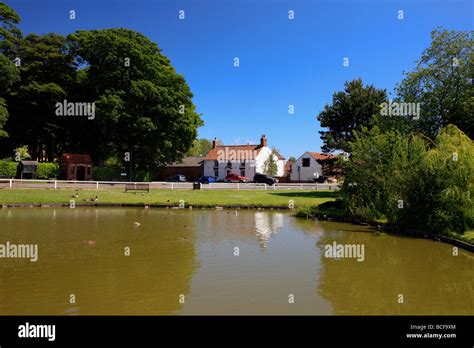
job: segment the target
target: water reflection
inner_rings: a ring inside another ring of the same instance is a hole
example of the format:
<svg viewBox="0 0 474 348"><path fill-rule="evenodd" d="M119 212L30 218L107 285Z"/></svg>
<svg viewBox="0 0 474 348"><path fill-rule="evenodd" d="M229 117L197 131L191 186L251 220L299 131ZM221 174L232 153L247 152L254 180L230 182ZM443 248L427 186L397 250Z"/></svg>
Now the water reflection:
<svg viewBox="0 0 474 348"><path fill-rule="evenodd" d="M331 302L334 314L345 315L355 314L404 315L425 315L474 314L474 283L473 254L461 250L458 257L453 255L451 246L433 241L386 235L367 228L342 224L322 222L320 226L325 231L316 244L321 251L322 275L316 286L317 292ZM351 245L360 244L365 246L365 257L362 263L355 258L329 258L324 256L324 246L334 242L338 244ZM398 297L403 294L404 302L399 304Z"/></svg>
<svg viewBox="0 0 474 348"><path fill-rule="evenodd" d="M132 208L25 208L27 209L0 209L0 243L11 242L39 245L39 260L35 263L19 259L0 259L0 314L117 314L126 315L143 314L307 314L311 315L356 314L474 314L473 283L474 256L462 250L457 257L453 256L451 246L430 241L379 234L369 228L346 224L297 219L282 211L237 211L140 209ZM334 242L341 244L363 244L365 254L362 263L355 258L328 258L324 256L324 246ZM404 305L397 302L398 294L404 294ZM289 293L295 296L295 303L288 303ZM69 303L71 293L75 295L76 303ZM124 255L127 247L131 255ZM179 301L184 294L184 303Z"/></svg>
<svg viewBox="0 0 474 348"><path fill-rule="evenodd" d="M163 210L146 211L142 209L71 209L67 208L52 210L44 209L19 209L8 211L0 211L0 242L33 243L39 245L39 259L37 263L16 259L0 259L0 314L173 314L183 306L179 299L180 294L187 296L190 290L190 280L198 265L194 247L196 220L197 216L192 214L177 214ZM76 303L70 303L70 294L75 295ZM133 221L140 221L140 228L134 228ZM126 256L127 247L131 256ZM7 220L1 217L13 217Z"/></svg>
<svg viewBox="0 0 474 348"><path fill-rule="evenodd" d="M270 214L267 212L255 212L255 231L259 244L262 249L266 248L271 237L277 234L279 229L283 228L283 214L279 213Z"/></svg>

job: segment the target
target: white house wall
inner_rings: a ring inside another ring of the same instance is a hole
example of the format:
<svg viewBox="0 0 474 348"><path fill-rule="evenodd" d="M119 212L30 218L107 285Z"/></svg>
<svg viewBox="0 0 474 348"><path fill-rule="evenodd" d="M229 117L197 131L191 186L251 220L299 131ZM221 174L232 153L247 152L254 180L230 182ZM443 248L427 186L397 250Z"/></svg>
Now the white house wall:
<svg viewBox="0 0 474 348"><path fill-rule="evenodd" d="M217 180L223 180L227 177L227 172L229 169L231 173L240 175L241 167L241 162L231 162L231 168L228 169L227 162L218 162L218 175ZM214 171L215 161L213 160L205 160L204 163L204 175L214 177L215 175ZM245 162L245 175L252 181L255 174L255 169L252 163L248 159Z"/></svg>
<svg viewBox="0 0 474 348"><path fill-rule="evenodd" d="M311 182L323 175L322 172L322 166L318 163L314 157L307 153L305 153L299 158L297 160L292 166L292 171L290 177L291 181ZM310 158L310 167L303 167L303 158ZM300 167L300 171L298 174L298 165Z"/></svg>
<svg viewBox="0 0 474 348"><path fill-rule="evenodd" d="M265 162L273 151L268 147L263 147L259 152L255 160L254 161L246 160L245 163L245 175L251 180L253 180L255 173L265 173ZM209 176L214 177L215 175L214 170L215 160L204 160L204 176ZM227 175L227 161L223 162L219 162L219 171L218 180L224 180ZM285 164L284 160L279 160L277 156L273 155L277 165L277 176L284 176L284 168ZM232 162L231 173L240 175L240 169L241 171L240 162Z"/></svg>

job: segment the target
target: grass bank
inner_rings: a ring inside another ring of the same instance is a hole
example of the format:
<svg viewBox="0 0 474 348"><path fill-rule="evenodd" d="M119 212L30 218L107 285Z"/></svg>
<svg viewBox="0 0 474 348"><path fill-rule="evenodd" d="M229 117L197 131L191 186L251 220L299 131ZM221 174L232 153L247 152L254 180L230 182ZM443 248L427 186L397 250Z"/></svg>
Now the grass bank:
<svg viewBox="0 0 474 348"><path fill-rule="evenodd" d="M0 189L0 204L69 204L70 200L74 199L77 205L94 203L101 204L140 204L177 206L181 200L188 206L210 206L275 207L288 207L291 199L296 207L312 205L318 205L325 202L334 200L336 192L332 191L296 190L275 191L255 190L185 190L151 189L149 193L133 192L125 193L123 189L106 189L94 190L82 189L78 191L80 197L74 198L75 189L27 188L15 188L13 189ZM98 201L90 200L98 196Z"/></svg>

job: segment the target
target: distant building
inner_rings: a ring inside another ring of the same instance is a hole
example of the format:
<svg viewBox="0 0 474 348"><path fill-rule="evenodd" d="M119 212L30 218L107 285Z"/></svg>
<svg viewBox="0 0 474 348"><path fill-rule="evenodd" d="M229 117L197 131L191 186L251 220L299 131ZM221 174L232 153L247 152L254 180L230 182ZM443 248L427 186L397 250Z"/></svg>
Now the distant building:
<svg viewBox="0 0 474 348"><path fill-rule="evenodd" d="M198 179L203 176L203 164L202 166L203 157L184 157L181 161L175 162L166 166L163 171L160 177L161 180L165 180L177 174L181 174L185 176L188 181L194 181Z"/></svg>
<svg viewBox="0 0 474 348"><path fill-rule="evenodd" d="M78 181L87 181L93 179L92 172L92 168L93 164L92 160L89 155L83 154L63 154L59 160L60 172L60 177L65 180Z"/></svg>
<svg viewBox="0 0 474 348"><path fill-rule="evenodd" d="M311 152L307 151L302 155L292 164L290 177L292 182L313 182L322 176L327 176L330 170L329 166L337 160L337 157L333 155L315 152Z"/></svg>
<svg viewBox="0 0 474 348"><path fill-rule="evenodd" d="M256 173L265 173L265 163L272 153L272 149L267 146L267 138L263 134L260 140L260 144L252 145L218 145L216 140L213 141L212 148L203 159L203 167L204 175L214 177L220 180L224 180L227 175L231 173L245 176L252 180ZM275 176L280 177L284 175L284 170L285 158L278 153L273 156L277 167L277 172Z"/></svg>
<svg viewBox="0 0 474 348"><path fill-rule="evenodd" d="M32 179L36 178L36 172L38 165L38 161L27 160L23 160L19 162L19 167L18 169L20 173L20 179L25 179L27 178Z"/></svg>

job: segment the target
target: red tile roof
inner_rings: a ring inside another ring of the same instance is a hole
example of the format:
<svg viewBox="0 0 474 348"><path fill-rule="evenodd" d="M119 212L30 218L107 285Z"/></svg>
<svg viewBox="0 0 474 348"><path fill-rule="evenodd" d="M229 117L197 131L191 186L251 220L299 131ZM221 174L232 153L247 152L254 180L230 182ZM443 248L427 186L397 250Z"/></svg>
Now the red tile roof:
<svg viewBox="0 0 474 348"><path fill-rule="evenodd" d="M316 152L308 152L311 156L317 160L323 160L332 159L336 159L337 157L333 155L329 154L327 154Z"/></svg>
<svg viewBox="0 0 474 348"><path fill-rule="evenodd" d="M210 150L202 160L233 160L243 160L245 159L250 160L254 160L259 153L262 148L259 143L259 145L236 145L216 146L216 148Z"/></svg>
<svg viewBox="0 0 474 348"><path fill-rule="evenodd" d="M216 146L216 148L210 150L202 160L233 160L255 160L263 147L259 144L257 145L232 145ZM280 161L286 159L280 154L276 150L275 154Z"/></svg>
<svg viewBox="0 0 474 348"><path fill-rule="evenodd" d="M73 154L65 153L60 157L60 162L65 162L75 164L92 164L92 161L90 156L86 154Z"/></svg>

